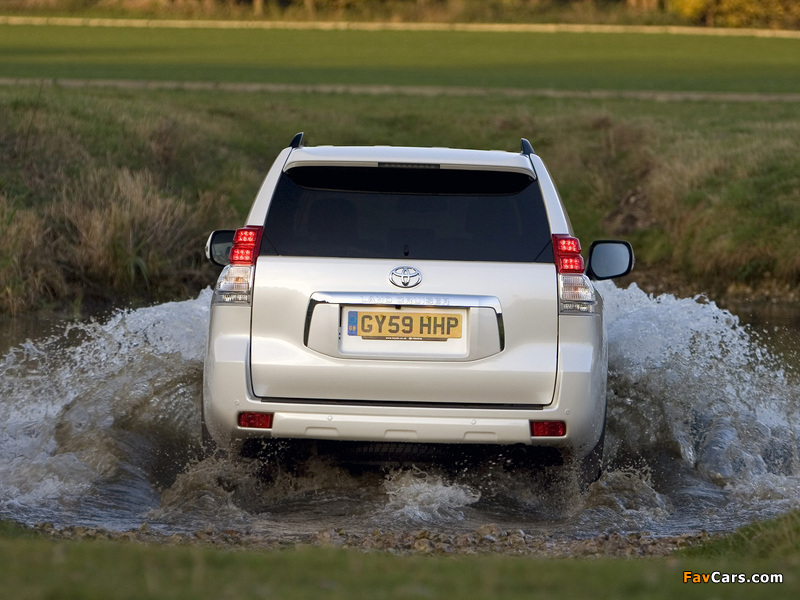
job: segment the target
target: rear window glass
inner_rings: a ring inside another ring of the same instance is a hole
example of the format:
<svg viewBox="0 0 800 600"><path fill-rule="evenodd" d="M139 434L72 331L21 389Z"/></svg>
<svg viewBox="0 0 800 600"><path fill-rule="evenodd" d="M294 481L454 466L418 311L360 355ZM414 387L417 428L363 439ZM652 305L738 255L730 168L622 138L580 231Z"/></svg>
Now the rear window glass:
<svg viewBox="0 0 800 600"><path fill-rule="evenodd" d="M371 167L295 167L282 174L269 208L263 237L262 254L301 256L514 262L553 262L551 238L540 189L532 177L525 173L393 166Z"/></svg>

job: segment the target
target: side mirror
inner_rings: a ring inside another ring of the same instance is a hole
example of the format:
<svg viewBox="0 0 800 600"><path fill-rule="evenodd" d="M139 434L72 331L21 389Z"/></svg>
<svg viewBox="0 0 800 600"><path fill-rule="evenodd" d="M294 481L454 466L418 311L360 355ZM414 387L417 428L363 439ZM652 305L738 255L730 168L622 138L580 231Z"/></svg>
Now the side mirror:
<svg viewBox="0 0 800 600"><path fill-rule="evenodd" d="M634 257L632 247L628 242L622 241L603 240L593 242L589 251L587 274L591 280L604 280L624 276L631 272L634 264Z"/></svg>
<svg viewBox="0 0 800 600"><path fill-rule="evenodd" d="M205 245L205 252L206 256L211 263L223 267L229 265L229 257L233 242L235 230L216 230L211 233Z"/></svg>

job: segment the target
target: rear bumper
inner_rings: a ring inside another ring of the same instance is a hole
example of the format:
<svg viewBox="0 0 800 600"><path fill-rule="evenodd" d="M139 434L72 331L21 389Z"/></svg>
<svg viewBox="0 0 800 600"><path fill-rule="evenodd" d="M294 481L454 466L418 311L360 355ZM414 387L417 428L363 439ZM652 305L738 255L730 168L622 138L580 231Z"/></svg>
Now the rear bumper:
<svg viewBox="0 0 800 600"><path fill-rule="evenodd" d="M246 440L256 438L391 442L549 446L579 456L588 454L600 438L605 415L605 390L607 364L601 318L578 316L560 317L558 369L554 396L549 404L514 406L440 402L437 398L430 398L431 402L408 404L397 402L351 402L345 400L296 400L284 398L259 398L253 392L248 371L250 308L227 306L212 312L208 352L205 365L203 409L208 431L219 445L237 451ZM237 425L238 414L245 411L274 413L273 427L269 430L242 428ZM562 421L566 423L566 435L562 437L530 437L530 421Z"/></svg>

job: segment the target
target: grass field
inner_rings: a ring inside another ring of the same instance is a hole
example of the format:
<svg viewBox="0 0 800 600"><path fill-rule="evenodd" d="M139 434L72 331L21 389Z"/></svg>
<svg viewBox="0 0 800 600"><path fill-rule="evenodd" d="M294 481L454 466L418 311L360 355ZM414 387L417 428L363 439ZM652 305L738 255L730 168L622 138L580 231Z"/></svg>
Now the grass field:
<svg viewBox="0 0 800 600"><path fill-rule="evenodd" d="M310 144L381 144L492 148L518 152L520 136L528 137L551 169L583 242L610 236L632 240L637 251L637 276L667 275L679 277L690 293L725 294L732 285L740 291L768 284L782 295L792 294L800 275L800 170L798 105L790 103L649 102L630 100L519 98L491 94L483 97L387 96L299 93L249 93L97 89L24 86L0 88L0 222L8 225L0 241L0 308L13 312L47 305L80 304L89 300L137 302L192 296L214 280L214 274L199 254L209 229L240 224L270 163L297 131L306 131Z"/></svg>
<svg viewBox="0 0 800 600"><path fill-rule="evenodd" d="M509 89L707 90L735 93L800 93L800 39L599 33L491 33L396 31L237 30L0 26L0 77L312 83L486 87L485 95L459 97L420 94L242 93L223 91L70 88L29 85L0 87L0 222L7 225L0 247L0 309L10 312L70 304L78 311L86 300L141 302L192 295L214 279L198 252L209 229L240 223L272 159L297 131L306 131L311 144L383 144L518 149L520 136L530 138L553 172L579 235L585 240L612 236L630 239L636 247L639 278L655 275L685 284L689 293L748 294L757 287L769 295L796 298L800 271L800 104L796 102L742 102L734 96L694 102L526 97L507 93Z"/></svg>
<svg viewBox="0 0 800 600"><path fill-rule="evenodd" d="M575 33L501 33L398 31L231 30L0 26L0 77L89 78L261 82L469 86L528 88L638 90L684 90L775 93L800 93L800 39L637 34Z"/></svg>
<svg viewBox="0 0 800 600"><path fill-rule="evenodd" d="M205 598L380 599L384 598L499 599L558 598L584 599L617 598L655 600L677 598L791 598L800 592L798 572L798 512L774 521L745 528L727 541L686 551L673 557L630 560L598 557L594 559L555 559L490 555L450 557L417 555L407 556L313 547L272 551L218 548L198 546L148 545L132 542L85 541L49 541L11 524L0 522L0 576L3 598L174 598L201 599ZM782 583L684 583L686 573L703 575L781 575Z"/></svg>
<svg viewBox="0 0 800 600"><path fill-rule="evenodd" d="M297 130L306 130L311 144L413 144L518 150L520 136L528 136L553 172L581 238L620 236L636 243L640 271L679 273L699 292L774 281L791 291L800 279L800 121L797 104L516 98L500 94L465 98L126 90L22 86L0 88L0 310L12 312L67 302L78 308L91 295L110 302L144 301L190 294L214 279L198 255L209 228L238 224L272 159ZM798 41L593 34L439 34L320 32L234 32L2 27L0 33L0 77L59 77L410 84L573 89L693 89L741 92L800 92ZM0 522L0 597L39 598L262 597L325 598L760 598L795 597L800 589L797 518L771 529L756 526L732 541L689 555L650 560L555 560L485 556L456 558L408 557L317 549L259 552L101 542L52 542ZM783 584L684 584L686 572L783 573Z"/></svg>

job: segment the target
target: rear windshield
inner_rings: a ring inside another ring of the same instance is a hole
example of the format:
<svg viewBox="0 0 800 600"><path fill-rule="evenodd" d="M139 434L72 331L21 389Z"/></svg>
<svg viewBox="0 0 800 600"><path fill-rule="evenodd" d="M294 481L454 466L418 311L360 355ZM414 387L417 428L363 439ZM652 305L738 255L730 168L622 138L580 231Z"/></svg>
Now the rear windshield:
<svg viewBox="0 0 800 600"><path fill-rule="evenodd" d="M268 212L261 250L262 254L296 256L519 262L553 262L551 238L540 189L532 177L524 173L392 166L346 167L321 166L295 167L282 174Z"/></svg>

